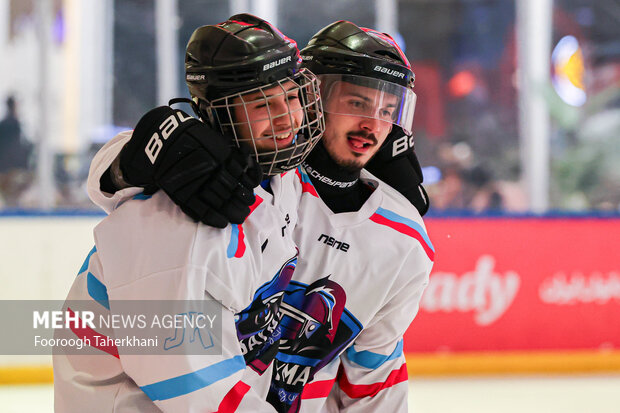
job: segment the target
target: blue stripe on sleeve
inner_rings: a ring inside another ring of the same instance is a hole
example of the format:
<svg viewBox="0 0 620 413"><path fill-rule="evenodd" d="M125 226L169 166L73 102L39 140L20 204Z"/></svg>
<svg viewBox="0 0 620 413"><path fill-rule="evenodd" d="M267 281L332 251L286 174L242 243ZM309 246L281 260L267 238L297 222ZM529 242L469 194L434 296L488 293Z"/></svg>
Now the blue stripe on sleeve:
<svg viewBox="0 0 620 413"><path fill-rule="evenodd" d="M232 223L231 228L231 237L227 250L227 257L230 258L234 257L236 253L238 247L239 237L239 230L238 225Z"/></svg>
<svg viewBox="0 0 620 413"><path fill-rule="evenodd" d="M318 359L315 359L301 356L285 354L280 352L274 357L283 362L292 363L301 365L306 366L315 366L322 360Z"/></svg>
<svg viewBox="0 0 620 413"><path fill-rule="evenodd" d="M138 200L146 200L151 198L153 196L151 195L145 195L144 193L140 193L136 195L131 199Z"/></svg>
<svg viewBox="0 0 620 413"><path fill-rule="evenodd" d="M388 355L384 355L367 351L356 352L353 345L346 350L347 356L351 361L363 367L371 369L377 369L386 362L400 357L403 353L403 340L400 340L392 354Z"/></svg>
<svg viewBox="0 0 620 413"><path fill-rule="evenodd" d="M96 251L96 246L93 246L93 247L89 253L88 254L84 262L78 272L78 275L87 270L91 257Z"/></svg>
<svg viewBox="0 0 620 413"><path fill-rule="evenodd" d="M305 183L308 183L312 185L312 181L311 180L307 174L301 166L298 166L298 169L300 173L301 181Z"/></svg>
<svg viewBox="0 0 620 413"><path fill-rule="evenodd" d="M104 307L109 310L110 308L109 304L109 300L106 286L100 281L90 272L88 272L87 279L87 289L90 296L96 301Z"/></svg>
<svg viewBox="0 0 620 413"><path fill-rule="evenodd" d="M376 212L376 213L380 215L389 220L403 224L408 226L413 229L420 234L430 248L435 251L430 239L421 225L414 221L399 215L389 210L379 207Z"/></svg>
<svg viewBox="0 0 620 413"><path fill-rule="evenodd" d="M237 372L246 368L246 365L243 356L239 355L222 361L194 372L140 387L141 389L152 401L165 400L181 396L201 389L218 381L226 378Z"/></svg>

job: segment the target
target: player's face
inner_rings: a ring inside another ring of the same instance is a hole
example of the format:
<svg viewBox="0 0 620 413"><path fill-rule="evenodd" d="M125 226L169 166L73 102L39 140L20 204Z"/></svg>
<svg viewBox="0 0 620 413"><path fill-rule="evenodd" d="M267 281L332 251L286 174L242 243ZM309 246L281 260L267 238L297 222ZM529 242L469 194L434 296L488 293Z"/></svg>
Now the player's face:
<svg viewBox="0 0 620 413"><path fill-rule="evenodd" d="M258 152L264 152L285 148L291 145L303 121L303 113L300 100L298 85L291 81L287 81L283 84L244 95L240 98L235 98L234 103L245 103L241 105L235 105L233 110L236 123L243 123L237 126L237 131L241 139L253 139Z"/></svg>
<svg viewBox="0 0 620 413"><path fill-rule="evenodd" d="M385 94L379 100L377 97L379 93L376 89L353 84L343 81L329 92L334 94L326 104L326 130L323 137L323 144L334 161L340 166L350 170L359 170L368 162L377 151L385 140L392 128L392 117L396 108L398 99L395 95ZM338 114L332 112L346 112L350 114ZM340 105L338 110L331 105Z"/></svg>

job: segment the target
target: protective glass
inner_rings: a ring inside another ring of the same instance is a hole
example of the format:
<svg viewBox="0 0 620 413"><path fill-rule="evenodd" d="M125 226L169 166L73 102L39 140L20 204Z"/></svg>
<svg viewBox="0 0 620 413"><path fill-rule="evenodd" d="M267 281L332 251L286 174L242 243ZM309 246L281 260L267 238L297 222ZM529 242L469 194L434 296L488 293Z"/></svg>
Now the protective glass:
<svg viewBox="0 0 620 413"><path fill-rule="evenodd" d="M223 133L232 133L238 146L245 145L254 151L255 156L265 174L271 176L295 168L304 160L321 137L325 129L323 110L320 96L318 79L309 71L303 69L295 75L284 78L268 85L224 97L210 102L211 112Z"/></svg>
<svg viewBox="0 0 620 413"><path fill-rule="evenodd" d="M318 76L321 82L321 93L324 103L325 113L356 116L371 118L390 123L400 127L408 134L412 133L413 120L417 96L412 90L394 83L379 79L354 75L326 74Z"/></svg>

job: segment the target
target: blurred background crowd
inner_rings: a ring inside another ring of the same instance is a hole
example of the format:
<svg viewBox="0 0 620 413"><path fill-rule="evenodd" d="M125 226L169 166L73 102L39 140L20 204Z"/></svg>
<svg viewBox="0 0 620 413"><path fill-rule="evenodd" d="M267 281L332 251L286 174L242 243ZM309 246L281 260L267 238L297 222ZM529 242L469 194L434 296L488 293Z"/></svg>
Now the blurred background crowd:
<svg viewBox="0 0 620 413"><path fill-rule="evenodd" d="M178 0L174 14L162 19L157 0L109 0L77 2L65 0L0 0L0 119L0 208L95 208L88 200L84 184L94 152L120 130L131 129L144 112L172 97L161 93L161 75L174 77L170 95L187 96L183 78L183 52L190 33L199 25L217 23L248 6L249 1ZM335 1L287 0L261 12L302 47L315 32L338 16L362 26L384 29L386 22L414 67L418 99L414 124L416 150L423 166L433 213L464 211L471 213L528 213L532 208L524 183L523 136L519 119L524 103L520 100L516 0L339 0ZM552 8L548 82L537 86L549 115L548 199L547 212L620 211L620 10L618 0L554 0ZM172 64L165 73L157 49L165 41L172 42ZM174 35L162 40L160 25L171 25ZM396 12L392 17L381 17L382 4Z"/></svg>

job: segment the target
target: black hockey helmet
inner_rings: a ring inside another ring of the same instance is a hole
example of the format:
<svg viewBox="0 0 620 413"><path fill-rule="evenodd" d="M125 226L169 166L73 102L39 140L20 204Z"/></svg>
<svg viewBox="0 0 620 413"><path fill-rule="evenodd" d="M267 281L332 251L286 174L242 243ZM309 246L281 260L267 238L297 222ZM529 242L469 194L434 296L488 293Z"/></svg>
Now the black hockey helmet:
<svg viewBox="0 0 620 413"><path fill-rule="evenodd" d="M383 92L376 95L376 105L385 102L386 93L398 95L398 106L392 113L392 123L411 135L416 96L413 91L415 75L407 58L391 36L374 30L360 27L348 21L341 20L328 25L313 36L306 47L301 52L302 66L308 68L320 78L322 94L326 113L354 114L361 115L357 113L347 113L342 105L334 105L328 110L331 87L343 81L373 88ZM374 117L372 113L367 115Z"/></svg>
<svg viewBox="0 0 620 413"><path fill-rule="evenodd" d="M199 27L192 34L187 44L185 60L186 82L192 96L207 101L272 83L277 80L296 74L300 69L301 61L296 43L285 36L268 22L249 14L238 14L219 24Z"/></svg>
<svg viewBox="0 0 620 413"><path fill-rule="evenodd" d="M185 58L186 80L192 100L196 103L194 108L202 120L234 136L237 146L243 142L255 150L255 155L266 174L273 175L295 167L303 161L324 132L324 122L317 78L308 70L300 68L301 60L296 43L266 21L250 14L237 14L221 24L198 27L188 41ZM241 136L240 129L252 132L251 119L239 120L233 114L235 106L242 106L247 115L244 96L251 95L255 103L257 94L268 105L270 99L296 92L301 102L301 109L289 109L288 113L275 115L270 112L267 118L271 121L280 116L289 116L290 125L294 125L292 110L303 110L303 122L290 132L295 135L291 145L284 148L277 148L276 135L282 132L273 129L270 136ZM273 139L274 150L266 152L257 149L256 140Z"/></svg>

